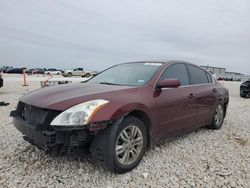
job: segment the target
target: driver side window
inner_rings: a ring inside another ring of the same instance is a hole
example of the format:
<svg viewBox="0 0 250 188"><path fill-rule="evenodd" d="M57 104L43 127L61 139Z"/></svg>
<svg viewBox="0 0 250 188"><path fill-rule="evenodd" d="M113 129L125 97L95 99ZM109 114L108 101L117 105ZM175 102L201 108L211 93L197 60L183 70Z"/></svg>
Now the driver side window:
<svg viewBox="0 0 250 188"><path fill-rule="evenodd" d="M181 82L181 86L190 85L190 82L188 74L186 67L186 65L181 63L177 64L174 64L169 66L162 74L160 78L160 80L169 79L177 79Z"/></svg>

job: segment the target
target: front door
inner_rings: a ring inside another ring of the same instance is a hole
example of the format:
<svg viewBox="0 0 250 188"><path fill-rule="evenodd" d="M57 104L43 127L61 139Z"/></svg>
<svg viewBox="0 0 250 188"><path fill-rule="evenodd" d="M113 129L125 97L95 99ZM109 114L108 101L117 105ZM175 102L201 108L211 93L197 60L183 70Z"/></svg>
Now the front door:
<svg viewBox="0 0 250 188"><path fill-rule="evenodd" d="M157 111L156 112L156 117L158 121L158 125L157 132L160 137L179 130L184 129L196 123L195 120L196 107L194 103L194 94L190 85L190 81L186 66L184 63L174 64L169 66L162 74L159 80L168 79L176 79L180 80L181 84L180 88L164 88L159 91L154 91L159 93L156 98Z"/></svg>

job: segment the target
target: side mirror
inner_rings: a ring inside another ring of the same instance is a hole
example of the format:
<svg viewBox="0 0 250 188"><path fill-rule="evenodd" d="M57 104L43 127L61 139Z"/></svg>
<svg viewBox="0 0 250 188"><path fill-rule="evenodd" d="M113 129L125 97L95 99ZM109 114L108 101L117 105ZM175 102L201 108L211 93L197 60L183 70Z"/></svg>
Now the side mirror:
<svg viewBox="0 0 250 188"><path fill-rule="evenodd" d="M162 80L157 83L157 88L161 89L164 88L177 88L181 86L181 84L179 80L175 79L164 79L166 80Z"/></svg>

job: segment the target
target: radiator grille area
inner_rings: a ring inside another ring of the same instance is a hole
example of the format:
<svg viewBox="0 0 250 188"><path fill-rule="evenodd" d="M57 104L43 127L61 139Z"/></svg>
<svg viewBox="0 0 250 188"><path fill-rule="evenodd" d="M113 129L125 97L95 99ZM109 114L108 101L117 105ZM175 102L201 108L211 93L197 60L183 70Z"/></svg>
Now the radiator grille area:
<svg viewBox="0 0 250 188"><path fill-rule="evenodd" d="M33 126L34 126L35 129L48 130L50 129L50 124L53 119L61 112L58 111L45 109L37 107L20 102L17 109L20 117L29 124Z"/></svg>

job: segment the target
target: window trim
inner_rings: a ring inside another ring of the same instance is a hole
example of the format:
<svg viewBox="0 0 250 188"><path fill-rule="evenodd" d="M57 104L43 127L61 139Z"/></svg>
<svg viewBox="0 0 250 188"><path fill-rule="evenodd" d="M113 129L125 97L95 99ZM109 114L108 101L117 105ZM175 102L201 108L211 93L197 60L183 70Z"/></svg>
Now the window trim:
<svg viewBox="0 0 250 188"><path fill-rule="evenodd" d="M206 75L208 79L209 83L212 83L213 81L212 75L208 73L210 72L206 71L205 70L206 74ZM210 76L210 80L209 78ZM212 82L210 82L210 81L211 81Z"/></svg>
<svg viewBox="0 0 250 188"><path fill-rule="evenodd" d="M187 64L187 67L190 79L191 84L189 84L193 86L198 85L204 85L211 84L207 76L207 74L208 72L203 69L202 68L191 64ZM205 73L207 81L207 83L195 84L193 82L192 78L192 74L191 74L189 66L192 66L203 71Z"/></svg>
<svg viewBox="0 0 250 188"><path fill-rule="evenodd" d="M158 90L156 86L158 82L159 81L161 76L165 71L166 69L172 65L177 64L185 64L186 68L187 69L190 82L190 85L183 86L177 87L179 88L192 87L206 85L211 85L215 83L215 80L213 76L208 72L208 73L211 77L212 81L211 83L197 84L195 84L195 85L191 83L191 79L189 71L188 66L189 65L196 67L204 71L205 71L205 70L195 65L189 63L183 62L179 62L177 63L173 63L165 66L165 67L161 72L158 77L155 83L154 84L153 90L156 91L154 90ZM173 88L163 88L160 90L175 89Z"/></svg>
<svg viewBox="0 0 250 188"><path fill-rule="evenodd" d="M157 82L161 80L161 77L167 70L168 69L173 66L176 65L180 64L184 65L187 72L188 79L189 83L186 85L182 85L185 86L190 86L191 84L191 80L187 67L186 63L185 63L179 62L181 63L175 63L171 64L164 69L161 73L158 80L157 81Z"/></svg>

